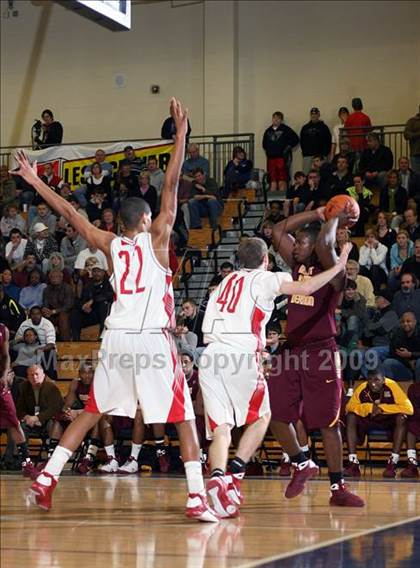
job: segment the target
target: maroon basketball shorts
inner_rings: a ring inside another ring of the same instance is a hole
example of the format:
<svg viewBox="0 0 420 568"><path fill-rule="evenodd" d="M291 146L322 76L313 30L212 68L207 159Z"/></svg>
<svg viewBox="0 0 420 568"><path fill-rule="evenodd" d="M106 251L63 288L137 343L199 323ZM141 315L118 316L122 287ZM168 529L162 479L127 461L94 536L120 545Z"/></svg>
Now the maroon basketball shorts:
<svg viewBox="0 0 420 568"><path fill-rule="evenodd" d="M20 424L16 414L16 410L12 395L10 391L7 387L0 386L0 428L3 429L15 427L18 428Z"/></svg>
<svg viewBox="0 0 420 568"><path fill-rule="evenodd" d="M357 431L358 445L363 445L366 435L372 430L379 430L389 432L389 438L392 439L392 434L395 427L397 414L392 415L388 415L380 414L381 415L363 417L357 416Z"/></svg>
<svg viewBox="0 0 420 568"><path fill-rule="evenodd" d="M288 177L284 158L267 158L267 169L269 176L271 182L287 181Z"/></svg>
<svg viewBox="0 0 420 568"><path fill-rule="evenodd" d="M272 359L273 369L268 383L272 415L273 420L288 423L295 423L300 417L309 431L334 426L339 420L343 386L340 370L340 357L336 344L333 339L329 339L283 350L280 354Z"/></svg>

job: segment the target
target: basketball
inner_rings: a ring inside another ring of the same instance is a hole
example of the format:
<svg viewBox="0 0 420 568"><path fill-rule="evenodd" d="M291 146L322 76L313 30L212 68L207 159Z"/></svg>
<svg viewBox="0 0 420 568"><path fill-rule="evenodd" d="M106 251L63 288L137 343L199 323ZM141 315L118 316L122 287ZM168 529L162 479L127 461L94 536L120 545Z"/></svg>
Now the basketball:
<svg viewBox="0 0 420 568"><path fill-rule="evenodd" d="M336 217L349 205L352 213L352 217L355 221L350 224L347 224L347 226L352 226L356 223L359 218L360 213L360 209L358 204L356 200L350 196L346 195L337 195L332 198L327 202L325 210L325 216L326 220Z"/></svg>

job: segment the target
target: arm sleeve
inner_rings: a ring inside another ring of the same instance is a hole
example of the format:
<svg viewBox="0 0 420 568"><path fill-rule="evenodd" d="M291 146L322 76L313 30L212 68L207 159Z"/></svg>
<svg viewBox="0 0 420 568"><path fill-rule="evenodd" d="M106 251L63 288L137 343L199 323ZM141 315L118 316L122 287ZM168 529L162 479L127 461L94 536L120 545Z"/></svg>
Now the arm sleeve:
<svg viewBox="0 0 420 568"><path fill-rule="evenodd" d="M385 262L387 254L387 248L383 245L379 244L377 249L373 248L371 253L373 262L376 265L378 265L384 262Z"/></svg>
<svg viewBox="0 0 420 568"><path fill-rule="evenodd" d="M55 344L56 342L56 334L54 326L49 320L44 320L48 323L45 324L46 332L46 344Z"/></svg>
<svg viewBox="0 0 420 568"><path fill-rule="evenodd" d="M362 266L366 266L368 263L368 261L370 249L364 245L362 246L361 247L359 253L359 264Z"/></svg>
<svg viewBox="0 0 420 568"><path fill-rule="evenodd" d="M46 409L40 412L38 417L40 422L43 424L60 412L64 406L64 402L61 394L57 386L53 382L45 395Z"/></svg>
<svg viewBox="0 0 420 568"><path fill-rule="evenodd" d="M393 381L387 381L386 384L391 390L393 394L395 403L391 404L381 404L379 405L385 414L401 414L412 415L414 412L413 406L409 399L403 390Z"/></svg>
<svg viewBox="0 0 420 568"><path fill-rule="evenodd" d="M366 387L366 382L363 382L354 392L352 396L346 406L346 413L352 413L356 414L361 417L367 417L372 411L373 407L373 403L362 403L360 400L360 394Z"/></svg>
<svg viewBox="0 0 420 568"><path fill-rule="evenodd" d="M399 264L398 259L398 250L396 246L392 245L390 255L390 259L391 269L392 269L396 268Z"/></svg>

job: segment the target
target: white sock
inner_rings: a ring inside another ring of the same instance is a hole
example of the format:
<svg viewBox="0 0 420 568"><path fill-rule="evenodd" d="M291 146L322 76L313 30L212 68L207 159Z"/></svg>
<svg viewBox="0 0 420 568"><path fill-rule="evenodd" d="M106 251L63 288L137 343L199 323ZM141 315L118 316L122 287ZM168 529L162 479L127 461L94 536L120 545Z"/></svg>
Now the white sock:
<svg viewBox="0 0 420 568"><path fill-rule="evenodd" d="M184 464L186 474L188 490L189 493L204 493L204 483L201 464L199 461L192 461L186 462Z"/></svg>
<svg viewBox="0 0 420 568"><path fill-rule="evenodd" d="M64 467L67 462L71 457L73 452L66 448L61 446L57 446L43 471L53 476L57 479L60 475ZM46 486L50 486L52 482L51 478L50 478L42 474L37 478L37 481Z"/></svg>
<svg viewBox="0 0 420 568"><path fill-rule="evenodd" d="M391 455L391 459L394 464L397 464L399 460L399 454L392 452Z"/></svg>
<svg viewBox="0 0 420 568"><path fill-rule="evenodd" d="M116 459L115 452L115 450L114 445L110 445L108 446L104 446L104 448L108 457L113 457L111 458Z"/></svg>
<svg viewBox="0 0 420 568"><path fill-rule="evenodd" d="M350 453L348 457L349 461L349 462L359 464L359 460L358 459L357 454L352 454Z"/></svg>
<svg viewBox="0 0 420 568"><path fill-rule="evenodd" d="M408 449L407 452L407 458L410 459L411 459L417 462L417 457L416 450L414 449Z"/></svg>
<svg viewBox="0 0 420 568"><path fill-rule="evenodd" d="M90 444L87 450L87 456L85 457L94 457L96 456L98 451L98 447L96 445Z"/></svg>
<svg viewBox="0 0 420 568"><path fill-rule="evenodd" d="M283 459L283 462L286 463L290 463L290 459L289 455L285 452L284 451L282 455Z"/></svg>
<svg viewBox="0 0 420 568"><path fill-rule="evenodd" d="M301 446L301 451L305 453L305 452L309 452L309 447L307 444L303 446Z"/></svg>
<svg viewBox="0 0 420 568"><path fill-rule="evenodd" d="M131 452L131 457L132 457L137 460L142 447L142 444L138 444L132 443Z"/></svg>

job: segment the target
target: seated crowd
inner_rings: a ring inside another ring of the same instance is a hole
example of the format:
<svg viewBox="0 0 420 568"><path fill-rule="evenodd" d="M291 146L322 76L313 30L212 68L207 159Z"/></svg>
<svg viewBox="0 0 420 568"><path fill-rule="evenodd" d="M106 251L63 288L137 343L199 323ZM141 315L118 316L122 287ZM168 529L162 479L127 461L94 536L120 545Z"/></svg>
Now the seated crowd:
<svg viewBox="0 0 420 568"><path fill-rule="evenodd" d="M420 202L420 178L410 170L409 158L402 157L394 170L392 151L382 145L377 134L369 133L361 148L354 148L354 140L346 138L324 140L322 150L305 138L308 130L303 128L300 137L304 158L304 171L296 172L290 184L283 174L286 155L299 141L298 135L283 128L281 113L275 113L271 130L263 136L267 155L270 189L281 192L270 202L254 233L266 242L270 255L269 271L291 271L272 245L273 224L297 212L323 206L333 195L348 194L359 202L361 217L353 229L338 228L336 243L338 254L345 242L352 242L345 291L336 313L337 339L344 360L343 371L348 387L347 406L343 410L349 456L348 475L360 476L356 447L372 427L392 432L393 449L384 476L395 477L401 448L406 441L409 463L402 473L407 477L417 476L416 446L420 405L418 384L411 385L407 396L396 382L420 380L420 225L417 212ZM98 324L99 337L114 297L105 254L89 245L64 219L58 217L21 179L12 178L2 166L1 179L4 208L1 219L0 320L9 328L12 363L11 382L19 418L26 436L45 435L48 453L52 452L66 426L83 408L93 376L92 362L83 362L64 399L54 381L57 377L56 341L80 341L82 328ZM164 174L154 156L145 161L129 146L115 176L103 150L96 151L95 160L85 173L85 184L73 190L54 173L50 164L45 164L42 175L45 182L69 201L74 208L101 229L119 234L124 231L117 214L124 198L139 195L149 203L153 216L157 216ZM201 229L204 216L215 229L226 198L250 182L253 166L242 147L236 147L224 171L223 189L210 176L209 161L200 154L198 145L190 143L179 186L179 211L174 229L171 267L177 271L176 252L186 247L189 229ZM94 465L99 446L103 445L107 460L98 469L108 473L135 473L139 468L139 455L147 435L140 411L134 420L105 416L88 436L77 469L86 474ZM198 385L196 363L204 348L202 328L206 300L222 279L239 267L235 253L229 262L224 262L211 280L206 298L200 304L193 298L185 298L177 318L174 336L193 397L204 459L207 446L201 397ZM267 329L267 343L263 356L264 374L269 377L270 359L278 353L284 341L282 323L287 317L287 302L280 296ZM168 471L170 464L163 425L155 424L152 429L160 471ZM132 436L131 455L121 464L114 450L121 432L128 429ZM278 128L285 134L281 151L276 150ZM319 110L311 109L311 122L319 125ZM32 462L26 457L26 473L32 476ZM307 437L303 425L296 425L302 438ZM354 381L364 381L354 390ZM364 239L359 248L355 239Z"/></svg>

